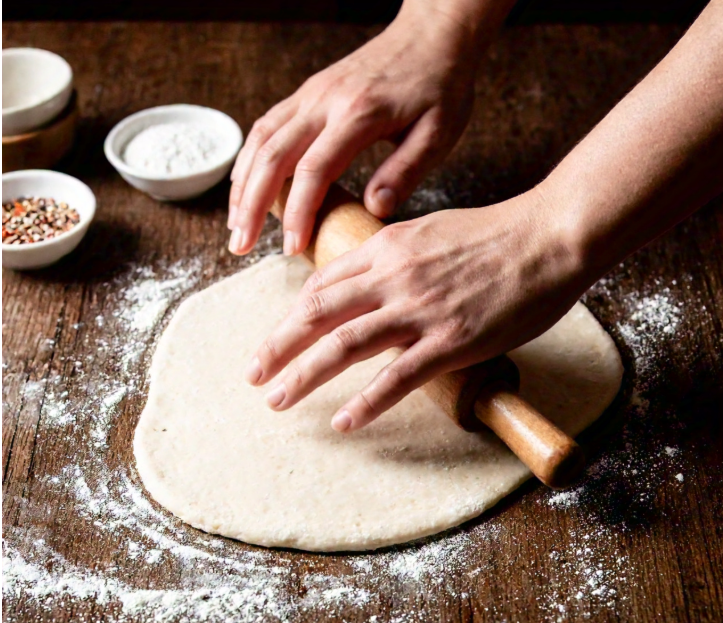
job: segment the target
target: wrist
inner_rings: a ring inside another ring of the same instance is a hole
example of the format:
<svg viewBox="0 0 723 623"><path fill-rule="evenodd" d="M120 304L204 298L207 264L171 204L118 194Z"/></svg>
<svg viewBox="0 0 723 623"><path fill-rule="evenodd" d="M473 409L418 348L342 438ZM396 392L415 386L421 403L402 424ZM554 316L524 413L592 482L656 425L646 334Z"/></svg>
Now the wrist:
<svg viewBox="0 0 723 623"><path fill-rule="evenodd" d="M573 205L554 192L545 180L524 194L530 206L528 219L537 224L534 232L538 241L538 247L543 255L542 262L554 267L551 272L554 282L553 287L563 287L576 291L578 297L599 279L607 270L600 272L599 265L593 261L589 244L589 237Z"/></svg>
<svg viewBox="0 0 723 623"><path fill-rule="evenodd" d="M547 215L547 219L570 258L571 278L579 283L583 292L628 256L635 249L628 249L627 241L620 235L616 236L614 232L618 231L615 215L616 211L610 208L610 200L586 185L584 179L565 176L557 169L534 188Z"/></svg>
<svg viewBox="0 0 723 623"><path fill-rule="evenodd" d="M500 29L505 18L514 4L514 0L453 0L443 3L432 0L405 0L394 22L404 27L424 31L435 40L451 43L460 55L471 55L475 57L486 47L490 39Z"/></svg>

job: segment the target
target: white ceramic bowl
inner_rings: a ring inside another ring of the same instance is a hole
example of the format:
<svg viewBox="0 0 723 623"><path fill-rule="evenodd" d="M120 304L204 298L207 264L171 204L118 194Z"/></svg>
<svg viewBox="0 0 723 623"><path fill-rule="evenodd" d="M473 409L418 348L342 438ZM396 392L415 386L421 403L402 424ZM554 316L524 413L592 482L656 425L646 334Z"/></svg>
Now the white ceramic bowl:
<svg viewBox="0 0 723 623"><path fill-rule="evenodd" d="M69 230L52 239L32 243L13 245L2 244L2 267L17 269L32 269L41 268L54 263L72 251L82 240L95 214L96 202L94 194L88 186L74 177L54 171L37 169L12 172L2 175L2 203L22 197L33 197L52 198L59 202L64 202L77 211L80 217L79 223Z"/></svg>
<svg viewBox="0 0 723 623"><path fill-rule="evenodd" d="M39 128L57 116L67 105L73 90L73 73L69 64L61 57L51 52L35 48L10 48L2 51L2 136L14 136Z"/></svg>
<svg viewBox="0 0 723 623"><path fill-rule="evenodd" d="M205 107L183 104L177 104L147 109L129 116L114 127L105 140L104 149L107 159L129 184L159 200L169 201L190 199L201 194L222 180L228 174L241 147L243 139L241 129L231 117L217 110ZM156 175L147 173L129 165L123 159L124 150L131 139L146 128L160 123L182 122L202 125L214 131L221 141L218 159L207 167L192 174L184 175Z"/></svg>

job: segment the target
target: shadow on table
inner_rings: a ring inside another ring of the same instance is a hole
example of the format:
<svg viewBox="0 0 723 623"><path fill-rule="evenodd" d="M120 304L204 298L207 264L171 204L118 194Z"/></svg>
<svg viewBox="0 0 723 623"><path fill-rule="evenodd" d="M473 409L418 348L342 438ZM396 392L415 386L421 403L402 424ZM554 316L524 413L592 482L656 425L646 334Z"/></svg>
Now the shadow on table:
<svg viewBox="0 0 723 623"><path fill-rule="evenodd" d="M78 121L75 138L72 149L52 168L82 180L86 183L104 179L118 174L106 158L103 149L105 139L115 123L106 123L96 118L83 117L81 109L81 115Z"/></svg>
<svg viewBox="0 0 723 623"><path fill-rule="evenodd" d="M223 180L215 186L199 196L185 201L175 201L165 202L164 204L190 214L209 214L217 211L225 213L228 211L228 204L230 188L230 182L227 180Z"/></svg>
<svg viewBox="0 0 723 623"><path fill-rule="evenodd" d="M137 259L137 253L141 232L131 229L121 222L96 222L91 223L86 235L76 249L57 263L44 269L24 272L24 276L32 279L62 283L70 283L106 281L123 270L125 266Z"/></svg>

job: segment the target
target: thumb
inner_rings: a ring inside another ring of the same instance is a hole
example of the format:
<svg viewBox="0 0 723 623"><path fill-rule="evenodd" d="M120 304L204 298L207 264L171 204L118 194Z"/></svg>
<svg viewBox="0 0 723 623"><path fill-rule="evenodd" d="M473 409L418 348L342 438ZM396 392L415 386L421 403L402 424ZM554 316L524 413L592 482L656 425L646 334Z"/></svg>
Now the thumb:
<svg viewBox="0 0 723 623"><path fill-rule="evenodd" d="M441 138L439 115L437 111L427 111L415 124L399 146L382 164L372 177L365 190L364 203L371 213L380 218L390 217L399 205L409 198L413 191L431 169L438 164L447 152L447 141Z"/></svg>

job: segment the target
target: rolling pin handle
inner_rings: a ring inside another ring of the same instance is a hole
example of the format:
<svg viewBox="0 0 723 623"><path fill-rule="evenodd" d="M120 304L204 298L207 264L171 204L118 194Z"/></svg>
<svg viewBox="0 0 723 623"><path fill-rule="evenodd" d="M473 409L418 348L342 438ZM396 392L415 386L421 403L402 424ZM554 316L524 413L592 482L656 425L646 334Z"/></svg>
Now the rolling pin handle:
<svg viewBox="0 0 723 623"><path fill-rule="evenodd" d="M486 428L475 415L475 404L483 388L498 383L504 383L515 390L519 388L520 377L518 368L505 354L494 358L468 367L461 370L450 372L434 379L421 388L435 403L441 406L457 425L469 432L480 432Z"/></svg>
<svg viewBox="0 0 723 623"><path fill-rule="evenodd" d="M569 436L558 428L521 397L514 388L501 383L497 383L484 388L474 406L474 412L478 419L494 431L497 435L532 472L541 481L551 488L565 488L574 482L581 474L585 467L586 459L581 447Z"/></svg>

